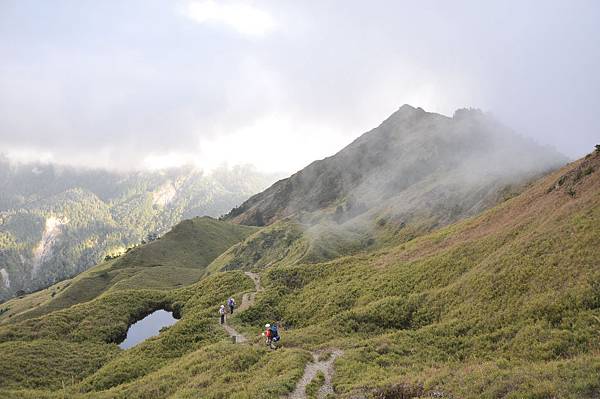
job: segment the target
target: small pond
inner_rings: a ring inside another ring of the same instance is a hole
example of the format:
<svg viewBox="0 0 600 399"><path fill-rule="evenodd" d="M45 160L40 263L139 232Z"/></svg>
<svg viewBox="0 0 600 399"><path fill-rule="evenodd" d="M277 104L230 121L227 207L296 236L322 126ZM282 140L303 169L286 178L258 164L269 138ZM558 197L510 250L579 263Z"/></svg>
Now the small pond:
<svg viewBox="0 0 600 399"><path fill-rule="evenodd" d="M174 318L172 312L161 310L157 310L130 326L126 338L119 346L122 349L128 349L138 344L151 337L158 335L162 328L175 324L178 320Z"/></svg>

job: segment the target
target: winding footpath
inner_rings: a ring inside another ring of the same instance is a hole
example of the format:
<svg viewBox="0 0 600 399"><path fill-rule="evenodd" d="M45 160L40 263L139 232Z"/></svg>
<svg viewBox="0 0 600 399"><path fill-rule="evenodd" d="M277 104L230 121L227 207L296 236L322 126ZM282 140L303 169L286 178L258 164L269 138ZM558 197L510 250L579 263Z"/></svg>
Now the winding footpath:
<svg viewBox="0 0 600 399"><path fill-rule="evenodd" d="M263 290L260 281L260 277L257 273L249 272L245 272L245 275L251 278L255 285L255 291L243 294L242 301L238 311L242 311L248 308L253 305L255 301L255 297L257 293Z"/></svg>
<svg viewBox="0 0 600 399"><path fill-rule="evenodd" d="M316 376L318 372L322 372L326 378L316 395L320 399L325 398L330 394L334 394L332 382L334 371L334 364L336 359L343 354L343 350L335 349L330 350L323 350L311 352L314 361L308 363L305 367L304 374L297 383L295 389L287 398L290 399L307 399L306 387ZM237 311L239 312L245 310L254 305L256 294L263 290L260 281L260 277L257 273L249 272L245 272L245 275L252 279L255 285L255 291L244 293L242 297L242 302ZM227 321L222 325L226 332L233 338L235 343L247 343L248 341L244 335L236 331ZM331 354L324 360L319 360L320 357L327 353Z"/></svg>
<svg viewBox="0 0 600 399"><path fill-rule="evenodd" d="M257 273L249 272L245 272L245 275L249 277L254 281L255 287L255 291L243 294L242 298L242 302L237 311L242 311L248 308L254 304L257 292L262 291L262 287L260 283L260 277ZM229 325L227 320L222 326L229 335L235 339L235 343L244 343L248 341L246 337L242 334L236 331L233 327Z"/></svg>

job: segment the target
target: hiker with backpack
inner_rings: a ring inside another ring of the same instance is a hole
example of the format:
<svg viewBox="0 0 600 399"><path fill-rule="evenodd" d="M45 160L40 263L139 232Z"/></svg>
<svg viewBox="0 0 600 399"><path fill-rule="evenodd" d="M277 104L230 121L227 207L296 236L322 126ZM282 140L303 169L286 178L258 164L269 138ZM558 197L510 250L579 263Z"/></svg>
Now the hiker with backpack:
<svg viewBox="0 0 600 399"><path fill-rule="evenodd" d="M219 309L220 319L220 324L224 324L225 322L225 306L223 305L221 305Z"/></svg>
<svg viewBox="0 0 600 399"><path fill-rule="evenodd" d="M234 309L236 305L235 301L233 297L230 297L228 300L228 305L230 310L230 314L233 314L234 310Z"/></svg>
<svg viewBox="0 0 600 399"><path fill-rule="evenodd" d="M271 342L271 327L269 323L265 324L265 331L261 334L266 337L266 341L265 341L267 346L270 346Z"/></svg>
<svg viewBox="0 0 600 399"><path fill-rule="evenodd" d="M280 339L280 337L278 333L278 328L276 323L272 323L270 327L271 334L271 341L275 343L279 341Z"/></svg>
<svg viewBox="0 0 600 399"><path fill-rule="evenodd" d="M265 340L266 345L270 347L272 349L277 349L276 345L275 345L280 339L277 326L275 323L271 324L267 323L266 325L265 323L265 331L262 335L266 337L266 342Z"/></svg>

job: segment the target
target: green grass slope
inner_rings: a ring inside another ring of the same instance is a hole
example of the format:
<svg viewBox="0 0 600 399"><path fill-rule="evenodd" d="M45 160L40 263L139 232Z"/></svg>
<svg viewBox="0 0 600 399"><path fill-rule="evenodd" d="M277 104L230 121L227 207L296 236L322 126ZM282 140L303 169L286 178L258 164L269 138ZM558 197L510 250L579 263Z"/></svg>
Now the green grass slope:
<svg viewBox="0 0 600 399"><path fill-rule="evenodd" d="M294 264L302 261L306 256L309 246L309 242L303 233L303 227L293 220L287 219L275 223L260 230L251 235L243 241L234 245L215 259L206 269L207 274L222 271L241 269L245 270L266 268L280 263Z"/></svg>
<svg viewBox="0 0 600 399"><path fill-rule="evenodd" d="M237 269L250 270L262 269L277 265L314 264L345 256L368 252L411 240L420 235L426 234L430 227L412 223L406 223L383 211L373 210L363 216L345 221L335 221L324 217L317 220L290 218L283 219L261 229L230 248L214 260L206 269L206 274ZM423 225L429 221L423 217Z"/></svg>
<svg viewBox="0 0 600 399"><path fill-rule="evenodd" d="M217 220L209 217L201 217L183 221L177 225L161 239L144 246L117 260L114 266L116 268L139 267L155 267L160 266L193 268L197 269L206 267L210 262L234 244L244 239L258 229L254 227L242 226Z"/></svg>
<svg viewBox="0 0 600 399"><path fill-rule="evenodd" d="M390 398L424 396L437 391L453 397L492 398L554 397L595 398L600 395L600 266L598 259L600 244L600 154L596 153L542 180L524 193L477 217L382 251L339 259L326 264L271 268L266 275L271 284L259 303L243 319L253 325L275 316L294 328L287 336L288 344L306 347L335 346L346 347L346 353L337 363L336 387L343 397L352 397L366 388Z"/></svg>
<svg viewBox="0 0 600 399"><path fill-rule="evenodd" d="M596 398L600 396L600 268L597 257L600 246L600 153L596 153L541 179L521 194L475 217L410 240L400 236L398 243L320 263L297 263L298 252L290 250L286 258L283 242L272 242L280 261L259 266L264 288L256 297L256 304L230 321L249 338L251 345L232 344L217 322L217 307L231 294L240 302L242 294L252 289L253 282L238 270L212 274L187 287L171 290L139 289L110 290L91 301L36 318L0 326L0 398L278 398L292 391L310 357L308 350L338 348L345 352L336 360L333 381L336 398L390 398L442 397L461 398ZM182 316L178 323L129 351L121 351L115 345L131 323L158 308L173 309ZM282 323L283 348L271 353L258 343L261 324L277 319ZM39 361L18 362L35 352ZM257 241L260 231L244 242ZM86 359L68 363L73 356ZM249 244L261 248L260 241Z"/></svg>
<svg viewBox="0 0 600 399"><path fill-rule="evenodd" d="M216 322L217 307L233 294L241 303L241 294L253 288L253 282L240 272L228 272L210 276L191 286L171 291L145 290L129 290L109 292L94 300L27 321L0 326L0 347L3 351L0 360L0 398L53 398L70 397L93 398L148 398L165 397L176 393L178 397L270 397L290 392L310 357L300 349L290 349L273 354L261 347L231 345L223 329ZM160 308L175 311L182 319L159 335L127 351L122 351L115 345L124 335L129 325L151 312Z"/></svg>
<svg viewBox="0 0 600 399"><path fill-rule="evenodd" d="M233 245L255 232L257 228L237 225L207 217L199 217L181 222L160 239L136 248L122 256L99 265L85 272L68 282L62 282L46 290L55 294L40 304L27 296L21 299L14 299L0 306L1 309L9 309L0 315L0 321L19 320L35 317L91 300L107 291L147 288L158 289L170 289L188 285L196 281L202 276L207 265L219 255ZM31 304L32 308L27 308L23 303ZM35 298L41 295L32 294Z"/></svg>

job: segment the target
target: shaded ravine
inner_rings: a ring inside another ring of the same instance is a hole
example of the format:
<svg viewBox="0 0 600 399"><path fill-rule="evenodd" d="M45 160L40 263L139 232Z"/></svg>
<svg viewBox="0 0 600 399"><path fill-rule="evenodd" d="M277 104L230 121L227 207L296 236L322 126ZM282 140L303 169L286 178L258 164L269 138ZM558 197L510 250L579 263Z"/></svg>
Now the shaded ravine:
<svg viewBox="0 0 600 399"><path fill-rule="evenodd" d="M250 292L243 294L242 298L242 302L237 311L242 311L248 308L254 304L257 292L262 291L262 287L260 283L260 277L257 273L249 272L244 273L253 280L255 285L255 291ZM231 337L235 339L235 343L242 343L247 342L247 338L242 334L236 331L233 327L228 324L228 319L222 326L229 335Z"/></svg>
<svg viewBox="0 0 600 399"><path fill-rule="evenodd" d="M288 397L288 399L303 399L307 398L306 391L306 387L315 377L320 370L323 373L325 377L324 383L317 393L317 398L326 398L328 394L334 394L332 380L334 373L334 361L344 353L338 349L333 349L329 351L316 351L311 353L313 357L313 361L308 363L305 367L304 374L297 383L295 389ZM319 361L319 356L328 352L332 354L325 360Z"/></svg>

